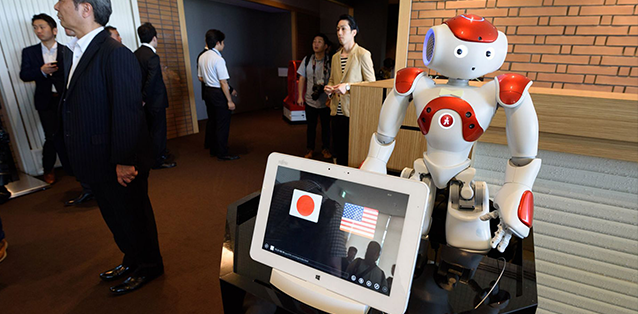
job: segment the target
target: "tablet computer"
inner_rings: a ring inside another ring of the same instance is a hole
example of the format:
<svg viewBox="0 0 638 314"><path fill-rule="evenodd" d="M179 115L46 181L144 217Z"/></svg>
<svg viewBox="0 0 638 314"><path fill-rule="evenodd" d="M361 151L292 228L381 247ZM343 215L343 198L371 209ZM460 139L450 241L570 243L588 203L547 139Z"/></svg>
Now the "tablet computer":
<svg viewBox="0 0 638 314"><path fill-rule="evenodd" d="M408 302L429 188L422 182L374 173L348 167L276 153L269 156L265 173L250 252L251 257L255 260L310 284L320 287L359 303L390 313L404 313Z"/></svg>

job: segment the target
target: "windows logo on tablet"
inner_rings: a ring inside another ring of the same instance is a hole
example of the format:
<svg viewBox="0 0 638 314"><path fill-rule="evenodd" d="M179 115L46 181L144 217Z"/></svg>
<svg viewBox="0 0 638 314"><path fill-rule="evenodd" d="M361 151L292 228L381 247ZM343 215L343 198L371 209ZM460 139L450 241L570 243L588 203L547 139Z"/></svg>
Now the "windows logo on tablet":
<svg viewBox="0 0 638 314"><path fill-rule="evenodd" d="M312 193L296 189L294 189L289 213L292 216L296 217L316 223L318 222L319 214L322 201L322 196L317 194Z"/></svg>

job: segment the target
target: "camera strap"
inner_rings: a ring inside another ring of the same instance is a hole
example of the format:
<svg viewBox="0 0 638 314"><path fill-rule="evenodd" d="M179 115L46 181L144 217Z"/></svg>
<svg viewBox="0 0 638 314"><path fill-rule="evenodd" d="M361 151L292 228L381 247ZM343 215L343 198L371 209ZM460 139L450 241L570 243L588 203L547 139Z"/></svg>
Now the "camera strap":
<svg viewBox="0 0 638 314"><path fill-rule="evenodd" d="M317 61L315 57L314 53L309 55L305 58L305 63L306 71L311 58L313 62L312 66L313 76L313 85L316 85L316 65ZM323 76L324 84L328 83L326 78L327 78L329 71L328 54L325 54L323 60Z"/></svg>

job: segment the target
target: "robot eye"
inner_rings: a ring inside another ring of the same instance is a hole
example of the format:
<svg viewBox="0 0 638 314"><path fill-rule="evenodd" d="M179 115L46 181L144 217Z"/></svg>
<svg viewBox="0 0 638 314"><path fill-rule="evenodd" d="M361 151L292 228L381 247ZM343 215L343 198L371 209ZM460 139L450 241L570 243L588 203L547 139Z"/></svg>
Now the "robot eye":
<svg viewBox="0 0 638 314"><path fill-rule="evenodd" d="M487 49L485 53L486 58L489 60L493 59L495 55L494 50L494 49L490 47L490 48Z"/></svg>
<svg viewBox="0 0 638 314"><path fill-rule="evenodd" d="M468 53L468 48L464 45L458 45L454 50L454 55L458 58L464 58Z"/></svg>

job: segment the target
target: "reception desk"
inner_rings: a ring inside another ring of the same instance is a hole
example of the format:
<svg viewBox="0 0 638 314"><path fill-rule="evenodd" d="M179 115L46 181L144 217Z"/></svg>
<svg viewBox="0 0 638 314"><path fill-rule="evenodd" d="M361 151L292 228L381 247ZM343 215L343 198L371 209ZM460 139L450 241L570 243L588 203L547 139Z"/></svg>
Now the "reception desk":
<svg viewBox="0 0 638 314"><path fill-rule="evenodd" d="M638 94L628 94L542 88L531 86L530 92L537 112L540 130L539 149L606 158L638 162ZM393 79L368 83L353 84L351 89L350 146L349 166L358 167L367 155L371 136L376 130L383 101L393 87ZM410 106L397 137L397 144L388 164L389 169L399 171L406 167L411 167L414 160L421 157L426 148L426 142L417 124L417 115L413 106ZM488 130L479 138L479 142L506 144L504 109L497 112ZM470 82L471 86L481 86L483 82ZM434 80L439 84L445 84L446 80Z"/></svg>

